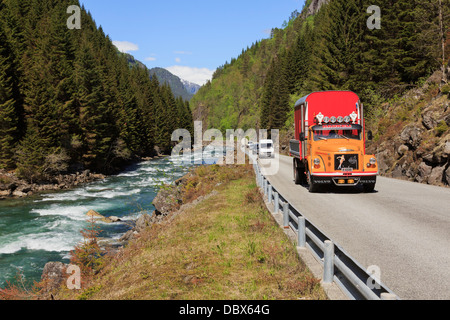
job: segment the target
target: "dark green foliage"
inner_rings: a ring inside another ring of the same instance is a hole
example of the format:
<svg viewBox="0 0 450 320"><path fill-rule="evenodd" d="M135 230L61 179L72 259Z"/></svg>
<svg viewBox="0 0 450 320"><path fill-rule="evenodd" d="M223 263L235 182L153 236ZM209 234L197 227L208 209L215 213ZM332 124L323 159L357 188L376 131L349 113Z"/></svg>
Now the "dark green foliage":
<svg viewBox="0 0 450 320"><path fill-rule="evenodd" d="M13 60L13 53L3 29L2 24L0 24L0 96L0 169L9 168L13 167L13 163L12 158L13 154L13 150L17 141L18 123L17 105L14 99Z"/></svg>
<svg viewBox="0 0 450 320"><path fill-rule="evenodd" d="M269 39L262 40L243 51L240 56L217 70L211 83L203 87L190 103L195 111L207 114L208 127L227 129L220 124L225 123L228 127L282 129L291 124L293 102L300 97L314 91L331 90L351 90L358 94L365 103L367 115L374 114L381 101L400 95L406 90L417 85L436 70L442 69L449 57L443 54L442 45L450 31L450 0L442 0L442 32L440 32L439 1L433 0L419 1L397 0L329 0L315 16L306 16L310 0L300 16L294 15L284 29L274 28ZM377 5L381 10L381 29L369 29L366 23L372 13L367 13L367 7Z"/></svg>
<svg viewBox="0 0 450 320"><path fill-rule="evenodd" d="M113 172L138 156L153 156L155 144L165 151L170 151L172 144L170 140L172 131L180 125L192 128L192 116L183 100L176 101L170 88L150 79L149 72L143 65L130 67L128 57L120 53L83 7L81 11L82 30L67 28L67 6L80 5L78 1L60 0L0 0L0 169L15 169L24 178L35 181L47 179L51 175L67 171L84 168L106 173Z"/></svg>

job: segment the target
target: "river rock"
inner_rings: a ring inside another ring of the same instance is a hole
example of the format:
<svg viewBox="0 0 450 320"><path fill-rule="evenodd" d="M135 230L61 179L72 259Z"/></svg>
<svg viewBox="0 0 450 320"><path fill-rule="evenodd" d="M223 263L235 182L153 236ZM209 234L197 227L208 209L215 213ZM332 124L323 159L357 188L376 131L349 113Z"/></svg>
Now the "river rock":
<svg viewBox="0 0 450 320"><path fill-rule="evenodd" d="M89 210L86 215L90 217L92 217L106 223L112 223L113 221L109 218L108 218L93 210Z"/></svg>
<svg viewBox="0 0 450 320"><path fill-rule="evenodd" d="M27 196L27 194L21 191L17 190L13 191L12 195L15 197L19 197L19 198Z"/></svg>
<svg viewBox="0 0 450 320"><path fill-rule="evenodd" d="M59 262L48 262L44 267L41 279L45 284L44 292L50 292L56 289L61 286L61 284L65 281L66 277L65 272L67 268L66 264Z"/></svg>
<svg viewBox="0 0 450 320"><path fill-rule="evenodd" d="M141 215L136 221L135 226L133 231L139 233L151 225L152 221L152 219L150 215L146 213L146 214Z"/></svg>
<svg viewBox="0 0 450 320"><path fill-rule="evenodd" d="M152 203L156 210L156 215L166 215L174 211L178 210L182 202L181 195L180 186L169 185L161 188Z"/></svg>
<svg viewBox="0 0 450 320"><path fill-rule="evenodd" d="M9 197L11 194L11 190L0 190L0 197Z"/></svg>

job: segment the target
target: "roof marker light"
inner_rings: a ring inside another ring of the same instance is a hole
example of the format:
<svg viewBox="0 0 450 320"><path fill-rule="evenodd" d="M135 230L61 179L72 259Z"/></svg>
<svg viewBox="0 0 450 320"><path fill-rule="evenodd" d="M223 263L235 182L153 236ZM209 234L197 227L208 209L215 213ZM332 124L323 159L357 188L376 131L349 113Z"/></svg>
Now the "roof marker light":
<svg viewBox="0 0 450 320"><path fill-rule="evenodd" d="M344 120L345 119L341 116L340 115L337 119L338 123L342 123Z"/></svg>
<svg viewBox="0 0 450 320"><path fill-rule="evenodd" d="M344 119L345 123L349 123L351 120L350 116L346 116Z"/></svg>
<svg viewBox="0 0 450 320"><path fill-rule="evenodd" d="M330 121L331 119L331 123L336 123L337 120L336 117L332 116L334 117L331 117Z"/></svg>
<svg viewBox="0 0 450 320"><path fill-rule="evenodd" d="M330 118L328 117L324 117L324 118L323 122L327 124L330 122Z"/></svg>

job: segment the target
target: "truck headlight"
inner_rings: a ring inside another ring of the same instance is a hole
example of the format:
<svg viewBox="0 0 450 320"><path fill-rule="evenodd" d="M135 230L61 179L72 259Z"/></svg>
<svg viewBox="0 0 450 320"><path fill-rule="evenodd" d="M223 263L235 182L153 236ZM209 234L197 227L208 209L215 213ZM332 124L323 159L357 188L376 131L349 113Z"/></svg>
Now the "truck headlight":
<svg viewBox="0 0 450 320"><path fill-rule="evenodd" d="M314 167L315 169L319 169L320 167L320 160L319 158L315 158L313 162L314 163Z"/></svg>
<svg viewBox="0 0 450 320"><path fill-rule="evenodd" d="M368 168L372 168L370 167L374 168L375 167L377 162L375 158L371 158L369 161L369 163L367 165Z"/></svg>

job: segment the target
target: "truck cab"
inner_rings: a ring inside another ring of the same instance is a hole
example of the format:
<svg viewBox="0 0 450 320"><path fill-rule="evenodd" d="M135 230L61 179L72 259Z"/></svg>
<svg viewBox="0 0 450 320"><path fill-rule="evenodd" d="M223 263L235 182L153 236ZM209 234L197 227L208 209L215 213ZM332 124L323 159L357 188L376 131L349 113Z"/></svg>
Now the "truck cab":
<svg viewBox="0 0 450 320"><path fill-rule="evenodd" d="M308 184L309 192L315 192L325 185L334 185L339 187L362 186L365 192L370 192L374 190L378 173L377 161L374 155L365 155L365 143L366 137L363 116L363 107L355 93L348 91L326 91L313 93L297 101L295 108L295 129L296 139L290 141L290 154L293 158L294 180L296 184Z"/></svg>

